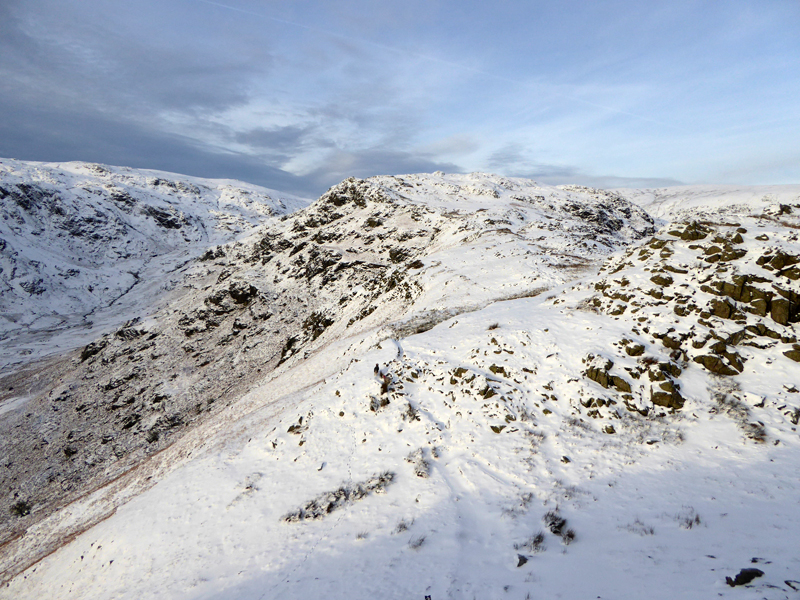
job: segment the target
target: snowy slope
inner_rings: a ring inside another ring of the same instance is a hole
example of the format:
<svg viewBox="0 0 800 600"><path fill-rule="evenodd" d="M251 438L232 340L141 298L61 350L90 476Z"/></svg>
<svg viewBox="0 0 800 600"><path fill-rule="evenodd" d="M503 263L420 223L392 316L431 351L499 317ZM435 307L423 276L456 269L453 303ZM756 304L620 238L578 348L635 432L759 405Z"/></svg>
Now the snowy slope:
<svg viewBox="0 0 800 600"><path fill-rule="evenodd" d="M758 213L765 210L780 211L780 205L789 206L800 203L800 185L746 186L722 185L696 185L646 189L618 189L614 192L645 208L652 216L669 220L685 218L702 218L709 215Z"/></svg>
<svg viewBox="0 0 800 600"><path fill-rule="evenodd" d="M2 547L5 572L58 537L70 542L7 583L1 598L405 598L799 598L800 486L798 296L800 206L789 200L751 204L737 200L719 211L690 191L659 215L676 219L649 237L650 221L616 195L583 189L557 189L481 176L433 175L346 182L309 207L194 269L197 297L142 322L138 341L159 330L153 343L191 329L192 352L209 348L238 321L251 336L236 360L266 367L238 401L210 415L160 451L115 482L42 517L34 496L24 534ZM282 319L268 351L254 349L259 336L244 309L232 311L209 330L208 301L238 277L260 291L258 298L298 297L284 307L254 299L248 312ZM108 367L134 345L123 333L76 367L74 383L91 374L103 383L115 381ZM725 584L745 567L763 573L744 588ZM385 396L372 372L376 362L389 371L393 384ZM212 364L213 376L224 377L239 364L229 359ZM71 460L91 458L92 438L83 437ZM46 394L26 405L42 414L55 404ZM50 437L59 453L66 438ZM281 356L267 369L273 347Z"/></svg>
<svg viewBox="0 0 800 600"><path fill-rule="evenodd" d="M167 173L82 163L35 163L0 158L0 356L0 370L46 355L57 349L75 347L144 310L148 312L178 279L174 271L209 246L237 239L269 216L284 214L306 205L308 201L241 182L201 179Z"/></svg>
<svg viewBox="0 0 800 600"><path fill-rule="evenodd" d="M311 358L330 345L358 348L379 336L403 336L430 328L455 314L478 309L491 300L535 295L572 278L601 257L652 231L652 221L643 211L613 195L542 188L526 180L511 181L479 175L434 176L344 181L309 207L268 224L244 241L210 250L187 267L168 307L143 320L130 322L33 377L3 382L0 453L18 458L0 476L7 506L29 503L32 511L19 519L11 511L0 514L3 542L50 516L53 510L86 494L86 490L113 481L146 459L169 447L264 380L300 369L314 382L322 375L307 368ZM58 544L61 536L53 535L45 543ZM32 383L36 386L26 394L18 392ZM75 534L71 524L63 535ZM17 559L31 558L20 550Z"/></svg>

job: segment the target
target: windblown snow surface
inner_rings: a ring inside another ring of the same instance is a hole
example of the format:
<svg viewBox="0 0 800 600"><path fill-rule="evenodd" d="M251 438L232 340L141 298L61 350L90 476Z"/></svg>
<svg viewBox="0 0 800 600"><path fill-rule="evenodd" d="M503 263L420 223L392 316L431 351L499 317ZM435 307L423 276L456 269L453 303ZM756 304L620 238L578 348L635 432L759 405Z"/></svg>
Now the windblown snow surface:
<svg viewBox="0 0 800 600"><path fill-rule="evenodd" d="M328 282L324 298L308 297L315 311L327 301L331 322L236 401L148 459L135 482L98 489L34 523L2 547L6 572L15 558L70 530L58 548L3 584L1 598L350 599L702 598L800 598L800 370L797 338L800 186L740 190L734 201L720 188L606 192L576 187L552 188L487 175L372 178L340 187L252 242L270 254L246 274L257 288L277 279L288 258L308 251L312 240L364 264L380 261L406 231L439 229L433 238L426 232L379 275L387 298L362 283ZM331 205L363 225L366 240L337 239L330 223ZM357 319L334 312L344 292L360 311ZM657 215L656 225L620 196L629 196ZM372 371L377 363L392 381L386 394ZM69 528L100 513L105 519L84 531ZM753 569L750 582L732 586L741 569ZM394 274L404 265L405 290ZM276 269L261 281L253 271Z"/></svg>
<svg viewBox="0 0 800 600"><path fill-rule="evenodd" d="M162 172L85 163L41 163L0 158L0 357L0 373L26 362L78 346L136 316L152 312L182 278L181 267L210 246L235 240L272 215L281 215L307 205L309 201L242 182L225 180L210 180Z"/></svg>

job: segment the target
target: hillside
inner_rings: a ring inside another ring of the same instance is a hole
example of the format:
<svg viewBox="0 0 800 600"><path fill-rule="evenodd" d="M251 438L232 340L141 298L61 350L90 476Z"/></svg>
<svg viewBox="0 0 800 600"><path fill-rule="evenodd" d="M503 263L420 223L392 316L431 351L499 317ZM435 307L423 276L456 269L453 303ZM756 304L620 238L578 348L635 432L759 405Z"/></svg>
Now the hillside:
<svg viewBox="0 0 800 600"><path fill-rule="evenodd" d="M7 465L3 485L9 510L1 565L7 577L47 556L7 583L0 597L165 598L351 598L720 597L792 598L800 588L796 549L800 400L798 366L800 186L726 198L727 190L608 192L487 176L438 174L347 180L305 209L266 225L248 238L210 251L188 268L176 303L97 340L65 361L59 380L0 421L13 436L2 455L23 457L28 466ZM727 585L745 567L761 573L744 588ZM377 362L392 381L386 394L372 371ZM657 215L658 222L624 197L631 197Z"/></svg>
<svg viewBox="0 0 800 600"><path fill-rule="evenodd" d="M8 372L18 365L80 345L132 318L152 311L182 277L180 267L210 246L235 240L272 215L281 215L307 205L308 201L241 182L203 179L161 172L83 163L37 163L0 158L0 350L0 373Z"/></svg>

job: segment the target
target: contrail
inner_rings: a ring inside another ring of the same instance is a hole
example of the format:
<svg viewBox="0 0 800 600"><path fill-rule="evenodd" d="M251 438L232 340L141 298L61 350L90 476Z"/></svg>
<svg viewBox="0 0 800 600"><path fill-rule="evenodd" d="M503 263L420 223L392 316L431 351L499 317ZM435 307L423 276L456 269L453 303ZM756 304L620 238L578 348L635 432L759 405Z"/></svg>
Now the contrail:
<svg viewBox="0 0 800 600"><path fill-rule="evenodd" d="M420 59L425 61L437 63L463 71L470 72L491 79L515 85L527 85L525 82L510 78L455 62L428 55L418 53L401 48L387 45L361 38L354 38L336 32L299 23L248 10L211 0L194 0L205 4L265 19L322 34L327 36L365 45L395 53ZM571 95L549 90L538 90L542 93L566 99L576 103L609 112L627 116L639 120L670 128L678 129L673 125L638 114L593 102Z"/></svg>
<svg viewBox="0 0 800 600"><path fill-rule="evenodd" d="M406 55L468 71L514 83L512 80L501 77L461 64L418 53L404 49L383 44L365 39L353 38L336 32L315 27L247 10L210 0L195 0L195 1L245 14L271 20L283 24L289 25L329 36L378 48L392 52Z"/></svg>
<svg viewBox="0 0 800 600"><path fill-rule="evenodd" d="M263 14L216 2L209 0L196 0L197 2L201 2L210 5L257 17L264 18L277 22L294 26L309 30L313 30L314 28L298 23L289 21Z"/></svg>

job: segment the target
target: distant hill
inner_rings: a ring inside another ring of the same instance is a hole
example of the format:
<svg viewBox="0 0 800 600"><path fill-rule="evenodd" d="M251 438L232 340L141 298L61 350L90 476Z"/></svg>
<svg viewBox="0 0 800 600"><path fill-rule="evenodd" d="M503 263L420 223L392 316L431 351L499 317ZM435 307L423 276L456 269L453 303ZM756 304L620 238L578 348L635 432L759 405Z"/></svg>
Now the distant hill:
<svg viewBox="0 0 800 600"><path fill-rule="evenodd" d="M306 200L238 181L202 179L155 171L81 163L34 163L0 158L0 364L0 370L73 346L156 305L181 276L175 270L210 246L239 238L268 217L285 214L308 204Z"/></svg>

